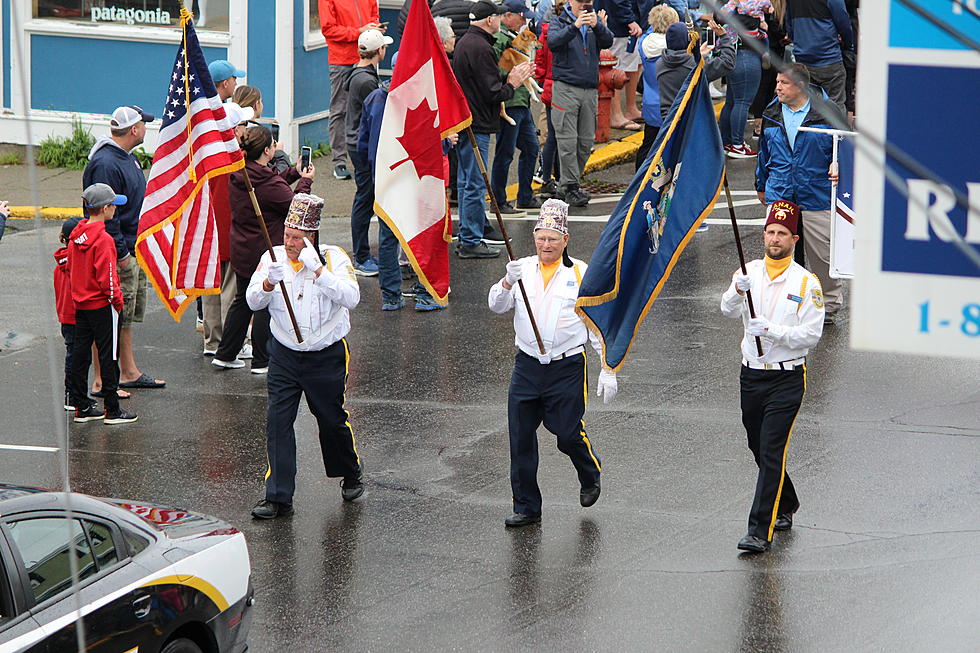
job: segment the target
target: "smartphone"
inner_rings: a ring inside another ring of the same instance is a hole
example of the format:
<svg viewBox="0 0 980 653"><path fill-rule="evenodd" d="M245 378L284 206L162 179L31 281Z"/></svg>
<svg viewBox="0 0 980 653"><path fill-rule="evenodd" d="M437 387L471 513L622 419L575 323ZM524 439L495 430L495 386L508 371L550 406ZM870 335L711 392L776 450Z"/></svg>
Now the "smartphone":
<svg viewBox="0 0 980 653"><path fill-rule="evenodd" d="M271 123L269 127L273 137L274 142L278 142L279 138L280 126L276 123Z"/></svg>
<svg viewBox="0 0 980 653"><path fill-rule="evenodd" d="M583 6L582 11L585 12L593 12L593 4L591 3L585 3Z"/></svg>
<svg viewBox="0 0 980 653"><path fill-rule="evenodd" d="M305 171L310 165L312 154L312 148L308 146L304 146L301 148L300 159L300 170Z"/></svg>

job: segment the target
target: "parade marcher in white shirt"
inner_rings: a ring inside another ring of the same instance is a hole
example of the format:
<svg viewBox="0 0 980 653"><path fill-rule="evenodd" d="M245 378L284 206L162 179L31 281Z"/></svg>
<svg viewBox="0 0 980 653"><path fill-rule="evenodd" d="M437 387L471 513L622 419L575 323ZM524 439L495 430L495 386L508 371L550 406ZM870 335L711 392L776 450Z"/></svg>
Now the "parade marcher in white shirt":
<svg viewBox="0 0 980 653"><path fill-rule="evenodd" d="M276 263L264 252L247 288L246 299L253 311L268 307L271 319L271 335L268 346L269 354L267 428L268 471L266 475L266 496L251 512L254 518L270 519L291 514L296 472L296 446L294 424L301 394L305 394L311 412L317 421L322 458L328 478L342 477L342 498L351 502L363 493L360 461L344 402L349 362L349 350L345 337L350 329L349 310L358 304L360 296L351 261L341 248L328 246L323 259L314 245L319 228L323 199L299 192L294 198L285 221L283 245L274 247ZM303 341L298 343L280 286L284 282Z"/></svg>
<svg viewBox="0 0 980 653"><path fill-rule="evenodd" d="M540 522L542 499L536 478L538 463L537 429L542 424L557 437L558 448L572 459L580 482L580 503L584 508L593 505L599 499L601 463L587 435L583 418L587 399L585 344L588 339L599 353L602 347L573 310L587 265L568 256L566 248L569 239L567 226L568 204L552 198L541 206L539 219L534 229L536 255L508 262L506 276L490 289L488 301L491 310L501 314L513 309L517 351L508 399L508 417L514 514L505 520L506 526L517 527ZM605 370L600 373L597 393L607 403L616 395L616 374ZM545 354L540 353L524 302L516 286L522 278L545 349Z"/></svg>
<svg viewBox="0 0 980 653"><path fill-rule="evenodd" d="M793 248L798 239L799 207L788 200L776 200L770 208L764 231L765 259L748 262L744 276L738 269L721 301L722 314L734 318L741 317L745 326L741 344L742 364L740 380L742 420L747 433L748 443L759 469L754 498L748 521L748 532L738 543L737 549L752 552L763 552L769 549L774 531L791 529L793 516L800 504L794 487L786 471L786 460L791 433L806 389L805 358L809 349L819 341L824 323L824 300L818 278L793 260ZM745 292L751 291L756 317L750 318ZM758 356L756 337L761 340L764 355Z"/></svg>

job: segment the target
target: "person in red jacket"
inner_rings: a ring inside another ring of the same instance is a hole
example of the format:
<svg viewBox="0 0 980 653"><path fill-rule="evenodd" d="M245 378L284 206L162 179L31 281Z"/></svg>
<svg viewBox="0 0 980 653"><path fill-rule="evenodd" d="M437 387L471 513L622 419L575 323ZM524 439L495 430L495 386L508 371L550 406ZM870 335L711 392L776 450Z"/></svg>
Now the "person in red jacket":
<svg viewBox="0 0 980 653"><path fill-rule="evenodd" d="M328 127L335 177L346 180L352 177L347 167L346 144L346 115L348 79L355 65L359 62L358 39L361 33L370 29L385 31L386 27L379 22L378 0L318 0L321 29L327 44L330 82L331 87L330 112Z"/></svg>
<svg viewBox="0 0 980 653"><path fill-rule="evenodd" d="M66 269L75 311L75 326L71 368L69 404L76 408L75 423L104 419L105 424L118 424L136 422L137 416L120 409L117 393L119 378L118 356L119 313L123 310L123 300L117 268L115 241L105 230L105 221L114 218L116 206L125 205L128 200L126 196L117 194L108 184L96 183L86 188L82 193L83 204L89 217L78 224L71 233L68 245ZM99 410L98 404L88 396L87 378L92 356L91 349L93 341L98 351L105 411Z"/></svg>
<svg viewBox="0 0 980 653"><path fill-rule="evenodd" d="M541 100L545 106L547 126L547 137L542 149L542 161L540 175L542 183L539 193L542 197L554 197L557 192L557 182L559 170L557 151L557 141L551 115L552 109L551 105L553 81L552 74L552 54L547 42L549 23L541 23L541 33L538 40L541 45L535 55L535 78L542 89Z"/></svg>
<svg viewBox="0 0 980 653"><path fill-rule="evenodd" d="M67 272L68 252L68 245L72 231L82 220L77 217L72 217L64 222L60 234L60 241L62 245L54 254L56 265L53 276L56 310L65 344L66 349L65 362L65 410L75 410L69 399L70 391L71 356L74 343L75 317L75 307L71 292L70 280Z"/></svg>

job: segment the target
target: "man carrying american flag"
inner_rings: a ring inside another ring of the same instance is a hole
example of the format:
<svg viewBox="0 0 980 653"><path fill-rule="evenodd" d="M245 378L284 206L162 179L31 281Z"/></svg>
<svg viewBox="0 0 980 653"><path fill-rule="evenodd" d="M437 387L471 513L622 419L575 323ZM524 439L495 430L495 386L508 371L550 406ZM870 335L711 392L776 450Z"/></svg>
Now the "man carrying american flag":
<svg viewBox="0 0 980 653"><path fill-rule="evenodd" d="M228 119L210 75L194 29L191 13L182 8L180 21L183 37L170 78L159 141L154 157L140 219L136 246L137 258L170 314L177 320L195 296L220 292L220 272L217 231L208 180L244 167L243 158Z"/></svg>

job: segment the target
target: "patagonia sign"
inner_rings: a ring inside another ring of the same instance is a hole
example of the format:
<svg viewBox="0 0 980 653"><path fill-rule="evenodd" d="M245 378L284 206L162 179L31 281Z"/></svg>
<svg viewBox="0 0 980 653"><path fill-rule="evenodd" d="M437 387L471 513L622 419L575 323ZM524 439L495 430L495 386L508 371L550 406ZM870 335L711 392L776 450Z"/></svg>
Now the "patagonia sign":
<svg viewBox="0 0 980 653"><path fill-rule="evenodd" d="M169 26L171 22L171 13L160 9L139 9L112 7L93 7L89 8L91 22L107 21L118 22L125 22L130 25L137 24L165 25Z"/></svg>

